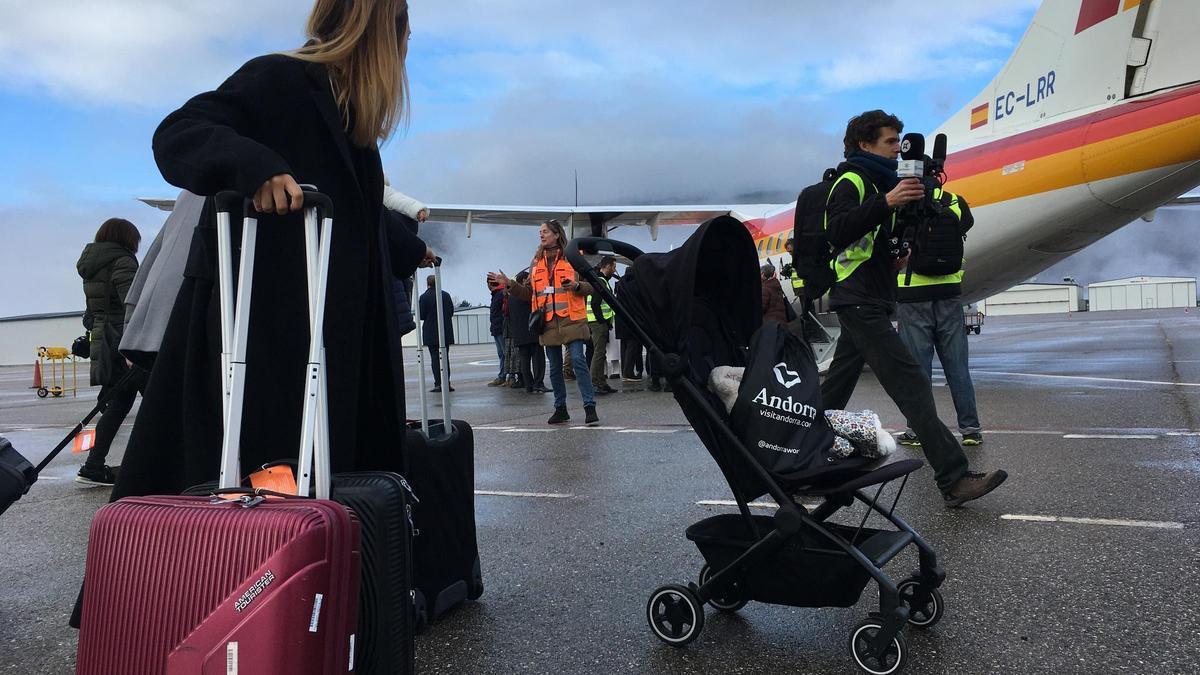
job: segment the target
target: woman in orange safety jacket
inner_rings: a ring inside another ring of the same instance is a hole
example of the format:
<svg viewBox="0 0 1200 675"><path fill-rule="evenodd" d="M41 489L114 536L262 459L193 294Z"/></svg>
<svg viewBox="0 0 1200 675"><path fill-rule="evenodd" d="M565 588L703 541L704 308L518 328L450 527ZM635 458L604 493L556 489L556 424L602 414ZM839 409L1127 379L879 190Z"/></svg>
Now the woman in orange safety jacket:
<svg viewBox="0 0 1200 675"><path fill-rule="evenodd" d="M585 412L585 424L598 424L593 385L585 358L585 343L591 339L587 318L586 298L593 292L591 285L581 280L562 254L568 242L563 227L554 219L541 224L539 231L540 244L531 263L529 281L519 284L500 272L489 273L489 279L503 284L513 296L532 302L531 316L540 315L546 320L538 342L547 348L555 409L548 424L564 424L570 419L566 406L566 385L563 373L563 346L567 350L574 369Z"/></svg>

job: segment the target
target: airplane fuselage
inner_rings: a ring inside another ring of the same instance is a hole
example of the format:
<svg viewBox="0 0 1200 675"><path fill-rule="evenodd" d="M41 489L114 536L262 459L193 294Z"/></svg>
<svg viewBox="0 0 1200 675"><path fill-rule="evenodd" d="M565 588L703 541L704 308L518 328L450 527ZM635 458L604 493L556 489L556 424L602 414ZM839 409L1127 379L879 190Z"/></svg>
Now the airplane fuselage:
<svg viewBox="0 0 1200 675"><path fill-rule="evenodd" d="M977 300L1021 282L1186 191L1200 184L1200 85L1189 86L1084 112L1058 122L1044 120L1035 128L950 153L946 161L947 189L963 196L971 206L976 222L966 241L965 302ZM794 205L782 205L755 216L740 215L753 235L760 257L776 259L793 229ZM997 104L1004 115L1006 95Z"/></svg>

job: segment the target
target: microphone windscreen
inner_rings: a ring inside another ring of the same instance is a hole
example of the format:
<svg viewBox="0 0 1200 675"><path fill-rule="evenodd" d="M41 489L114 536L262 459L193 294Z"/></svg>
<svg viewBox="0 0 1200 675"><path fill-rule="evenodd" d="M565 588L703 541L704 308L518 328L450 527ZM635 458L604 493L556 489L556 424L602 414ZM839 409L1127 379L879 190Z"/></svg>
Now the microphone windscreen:
<svg viewBox="0 0 1200 675"><path fill-rule="evenodd" d="M924 135L917 133L909 133L905 134L901 142L901 158L907 160L920 160L925 153L925 147Z"/></svg>
<svg viewBox="0 0 1200 675"><path fill-rule="evenodd" d="M939 133L935 136L932 156L933 160L940 162L944 162L947 154L947 135Z"/></svg>

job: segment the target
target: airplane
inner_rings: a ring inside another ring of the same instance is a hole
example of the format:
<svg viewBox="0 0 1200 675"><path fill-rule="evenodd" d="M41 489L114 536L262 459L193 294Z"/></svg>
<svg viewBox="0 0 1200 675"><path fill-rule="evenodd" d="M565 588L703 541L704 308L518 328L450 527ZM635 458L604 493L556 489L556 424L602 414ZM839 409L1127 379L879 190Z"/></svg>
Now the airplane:
<svg viewBox="0 0 1200 675"><path fill-rule="evenodd" d="M983 90L935 131L949 136L946 189L963 196L971 206L976 222L967 239L963 303L976 301L1028 279L1137 218L1152 219L1157 207L1200 203L1200 196L1178 197L1200 185L1200 43L1193 35L1200 22L1200 3L1193 0L1045 0L1004 67ZM474 225L534 225L553 217L565 223L571 236L585 233L600 237L616 226L646 226L655 240L661 226L694 225L719 215L730 215L743 222L753 237L760 258L778 264L794 224L794 203L782 204L556 206L430 204L430 221L465 225L468 238ZM142 200L169 211L172 200Z"/></svg>
<svg viewBox="0 0 1200 675"><path fill-rule="evenodd" d="M1139 217L1150 219L1161 205L1200 203L1200 197L1176 198L1200 184L1200 44L1193 36L1200 23L1200 3L1193 0L1045 0L1012 55L990 84L935 131L949 136L946 189L963 196L971 206L976 222L967 239L963 300L970 303L1020 283ZM601 237L612 226L646 225L655 239L660 226L694 224L719 215L731 215L744 223L753 236L760 258L771 260L781 255L794 224L794 204L759 204L568 207L430 204L431 221L466 224L468 236L475 224L534 225L555 217L572 229Z"/></svg>

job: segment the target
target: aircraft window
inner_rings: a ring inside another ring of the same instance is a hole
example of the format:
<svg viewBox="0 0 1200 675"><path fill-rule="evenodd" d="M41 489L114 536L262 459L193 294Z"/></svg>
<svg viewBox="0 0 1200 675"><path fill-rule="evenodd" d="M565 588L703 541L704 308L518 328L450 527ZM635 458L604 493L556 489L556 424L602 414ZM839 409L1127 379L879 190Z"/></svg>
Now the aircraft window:
<svg viewBox="0 0 1200 675"><path fill-rule="evenodd" d="M772 234L766 241L766 253L770 253L773 252L775 238Z"/></svg>

